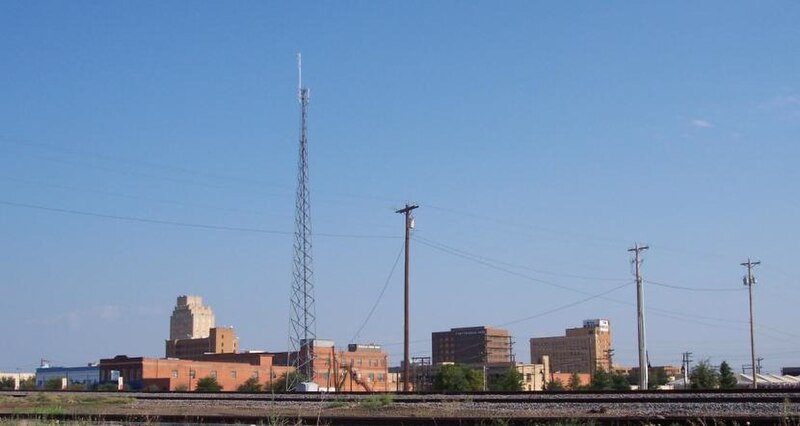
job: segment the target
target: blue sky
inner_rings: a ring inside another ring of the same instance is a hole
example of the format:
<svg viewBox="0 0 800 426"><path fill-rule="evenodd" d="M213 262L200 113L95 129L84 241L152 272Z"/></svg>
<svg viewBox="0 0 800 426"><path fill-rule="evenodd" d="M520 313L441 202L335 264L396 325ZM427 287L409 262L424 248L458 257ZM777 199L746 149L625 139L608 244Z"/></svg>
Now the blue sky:
<svg viewBox="0 0 800 426"><path fill-rule="evenodd" d="M235 326L243 349L286 350L287 343L294 198L298 129L295 53L304 53L304 81L311 90L309 134L318 336L349 344L388 282L385 293L356 340L384 344L395 365L402 356L402 273L391 269L402 247L402 218L393 212L407 201L419 203L412 249L412 355L430 355L430 333L464 325L505 325L514 336L517 358L529 360L528 338L558 334L588 318L610 318L617 364L636 365L635 293L628 250L636 241L651 245L643 263L649 353L652 364L679 364L683 351L739 368L749 362L747 295L741 282L744 259L761 260L755 292L756 347L768 371L800 363L795 326L800 242L797 160L800 156L799 5L794 2L315 2L9 2L0 3L0 264L0 332L15 343L0 354L0 370L33 369L42 357L60 365L78 365L119 354L161 356L176 295L200 294L215 311L218 324Z"/></svg>

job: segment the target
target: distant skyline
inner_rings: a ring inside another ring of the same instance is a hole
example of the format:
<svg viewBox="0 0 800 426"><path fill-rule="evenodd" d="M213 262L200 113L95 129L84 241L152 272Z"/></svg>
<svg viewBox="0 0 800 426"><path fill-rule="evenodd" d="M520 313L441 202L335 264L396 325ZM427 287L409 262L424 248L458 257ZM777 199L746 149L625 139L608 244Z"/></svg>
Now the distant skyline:
<svg viewBox="0 0 800 426"><path fill-rule="evenodd" d="M411 356L430 356L431 332L482 325L507 328L514 337L517 360L529 361L528 338L558 334L591 318L610 319L615 363L637 366L635 291L628 249L638 242L650 246L643 263L648 351L652 365L680 365L682 352L693 352L693 360L728 361L737 372L750 358L744 260L759 260L754 291L757 354L768 372L800 364L799 334L792 323L800 295L795 259L800 252L800 154L799 3L675 2L666 3L442 2L199 3L189 2L0 2L0 246L0 331L11 342L0 355L0 371L32 371L43 357L56 365L81 365L119 354L161 357L176 296L197 294L214 310L218 326L234 326L242 349L287 351L299 113L295 54L303 53L303 81L309 89L309 161L318 336L342 346L355 341L382 344L396 366L402 358L402 262L393 268L402 248L403 220L394 211L408 201L419 204L411 250Z"/></svg>

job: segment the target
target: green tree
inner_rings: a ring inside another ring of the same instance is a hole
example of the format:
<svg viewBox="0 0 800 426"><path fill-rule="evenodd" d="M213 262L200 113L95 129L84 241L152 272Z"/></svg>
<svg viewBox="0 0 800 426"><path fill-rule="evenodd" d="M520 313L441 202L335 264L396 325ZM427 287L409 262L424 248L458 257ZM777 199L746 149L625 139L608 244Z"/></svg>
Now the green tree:
<svg viewBox="0 0 800 426"><path fill-rule="evenodd" d="M652 390L653 389L658 389L659 386L664 385L668 382L668 378L666 372L664 368L653 368L649 369L648 380L648 388Z"/></svg>
<svg viewBox="0 0 800 426"><path fill-rule="evenodd" d="M494 391L521 391L523 388L523 375L516 368L512 366L502 375L498 377L494 377L489 381L488 386L489 390Z"/></svg>
<svg viewBox="0 0 800 426"><path fill-rule="evenodd" d="M547 383L546 388L546 390L551 391L561 391L565 390L565 388L563 382L559 379L554 379Z"/></svg>
<svg viewBox="0 0 800 426"><path fill-rule="evenodd" d="M611 375L611 389L618 391L631 391L631 386L629 380L627 376L619 373L615 373Z"/></svg>
<svg viewBox="0 0 800 426"><path fill-rule="evenodd" d="M591 379L590 389L595 390L605 390L610 389L612 384L610 375L602 368L597 368Z"/></svg>
<svg viewBox="0 0 800 426"><path fill-rule="evenodd" d="M709 360L705 359L700 361L691 371L690 376L691 389L713 389L719 386L719 374L710 364Z"/></svg>
<svg viewBox="0 0 800 426"><path fill-rule="evenodd" d="M14 378L10 377L2 377L4 378L0 378L0 390L13 390L15 385L15 381Z"/></svg>
<svg viewBox="0 0 800 426"><path fill-rule="evenodd" d="M736 377L727 362L723 361L720 365L719 370L719 387L722 389L735 389L738 383Z"/></svg>
<svg viewBox="0 0 800 426"><path fill-rule="evenodd" d="M198 380L195 390L197 392L218 392L222 390L222 386L218 383L215 377L206 377Z"/></svg>
<svg viewBox="0 0 800 426"><path fill-rule="evenodd" d="M45 381L43 386L45 390L61 390L62 386L62 379L60 378L54 378Z"/></svg>
<svg viewBox="0 0 800 426"><path fill-rule="evenodd" d="M583 389L583 385L582 385L580 377L575 371L570 377L569 381L566 388L572 391L575 391Z"/></svg>
<svg viewBox="0 0 800 426"><path fill-rule="evenodd" d="M449 392L459 392L478 391L483 390L483 376L481 372L463 365L453 364L442 366L434 377L433 384L434 391Z"/></svg>
<svg viewBox="0 0 800 426"><path fill-rule="evenodd" d="M287 389L287 380L291 383L298 383L302 381L302 375L295 371L291 371L283 374L274 381L268 387L270 392L275 393L293 392L297 389Z"/></svg>
<svg viewBox="0 0 800 426"><path fill-rule="evenodd" d="M36 388L36 383L35 376L32 376L25 379L21 380L20 385L20 390L35 390Z"/></svg>
<svg viewBox="0 0 800 426"><path fill-rule="evenodd" d="M245 382L238 386L237 391L240 392L261 392L263 387L256 378L251 377L245 381Z"/></svg>

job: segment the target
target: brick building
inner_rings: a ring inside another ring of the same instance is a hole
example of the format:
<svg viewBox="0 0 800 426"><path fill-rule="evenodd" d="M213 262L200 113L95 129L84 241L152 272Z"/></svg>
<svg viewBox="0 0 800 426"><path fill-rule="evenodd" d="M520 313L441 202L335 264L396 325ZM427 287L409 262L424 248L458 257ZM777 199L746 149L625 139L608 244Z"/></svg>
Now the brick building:
<svg viewBox="0 0 800 426"><path fill-rule="evenodd" d="M605 319L584 320L582 327L565 330L565 336L530 338L530 347L531 359L539 359L543 356L549 356L550 362L550 368L552 372L593 374L598 367L610 372L612 366L611 353L611 341L610 322Z"/></svg>
<svg viewBox="0 0 800 426"><path fill-rule="evenodd" d="M550 380L549 362L546 356L542 363L537 364L515 363L507 363L487 365L485 369L486 379L489 383L499 380L506 374L510 368L516 369L522 376L522 391L543 391Z"/></svg>
<svg viewBox="0 0 800 426"><path fill-rule="evenodd" d="M449 331L437 332L432 333L432 361L434 365L446 362L469 364L484 364L507 363L513 362L511 337L507 330L483 326L475 327L454 328Z"/></svg>
<svg viewBox="0 0 800 426"><path fill-rule="evenodd" d="M321 390L334 391L394 391L396 384L389 379L388 356L380 346L372 344L349 344L346 350L337 350L333 341L316 339L311 343L313 382L317 383ZM275 353L274 364L279 365L289 365L288 352Z"/></svg>
<svg viewBox="0 0 800 426"><path fill-rule="evenodd" d="M184 339L166 340L166 357L170 358L195 359L207 353L235 353L238 349L238 339L234 331L233 327L214 327L209 330L208 337L200 338Z"/></svg>
<svg viewBox="0 0 800 426"><path fill-rule="evenodd" d="M100 382L113 382L113 371L117 371L127 385L133 390L152 390L173 391L179 389L194 390L198 380L207 377L214 377L225 391L235 391L237 387L250 378L254 378L267 387L290 369L289 367L273 365L273 355L266 353L230 353L226 354L211 354L205 355L196 360L171 359L119 356L109 359L101 359L99 365Z"/></svg>
<svg viewBox="0 0 800 426"><path fill-rule="evenodd" d="M170 335L169 340L204 338L209 337L209 330L215 326L215 320L214 315L210 307L202 304L202 298L199 296L184 295L178 297L176 305L170 318Z"/></svg>

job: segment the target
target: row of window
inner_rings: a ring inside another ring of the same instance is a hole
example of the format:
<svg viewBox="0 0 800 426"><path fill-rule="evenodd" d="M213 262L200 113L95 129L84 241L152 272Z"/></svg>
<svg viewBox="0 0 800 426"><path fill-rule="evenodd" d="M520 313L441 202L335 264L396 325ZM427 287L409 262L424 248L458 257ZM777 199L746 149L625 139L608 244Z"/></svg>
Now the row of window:
<svg viewBox="0 0 800 426"><path fill-rule="evenodd" d="M375 359L367 358L367 367L386 367L386 359ZM363 367L363 358L354 358L354 365L358 367ZM328 358L324 358L324 366L329 368L331 361L331 357L326 357ZM341 363L348 363L351 361L346 359Z"/></svg>

